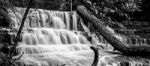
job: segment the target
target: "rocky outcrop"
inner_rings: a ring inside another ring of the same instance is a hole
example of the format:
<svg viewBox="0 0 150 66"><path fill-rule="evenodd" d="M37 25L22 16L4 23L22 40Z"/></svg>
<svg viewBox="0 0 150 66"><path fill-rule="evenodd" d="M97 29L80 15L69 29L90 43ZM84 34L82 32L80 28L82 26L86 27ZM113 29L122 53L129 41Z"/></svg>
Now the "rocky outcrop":
<svg viewBox="0 0 150 66"><path fill-rule="evenodd" d="M7 45L12 45L14 41L15 35L15 33L13 31L12 33L10 29L0 29L0 46Z"/></svg>

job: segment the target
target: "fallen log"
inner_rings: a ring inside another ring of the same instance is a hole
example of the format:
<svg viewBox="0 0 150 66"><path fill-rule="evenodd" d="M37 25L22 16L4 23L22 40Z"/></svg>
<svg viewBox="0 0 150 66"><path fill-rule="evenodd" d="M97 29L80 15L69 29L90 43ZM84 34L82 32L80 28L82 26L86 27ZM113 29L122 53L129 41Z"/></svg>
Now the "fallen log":
<svg viewBox="0 0 150 66"><path fill-rule="evenodd" d="M93 25L96 29L104 38L105 39L114 47L114 49L119 51L123 53L122 54L126 55L137 56L149 56L150 54L150 45L132 45L126 44L122 42L118 39L106 28L105 27L103 22L94 15L90 13L90 12L86 7L86 5L82 4L81 4L83 2L80 2L80 4L77 5L78 4L74 4L78 7L76 7L77 12L81 18L88 21L92 24L93 24Z"/></svg>

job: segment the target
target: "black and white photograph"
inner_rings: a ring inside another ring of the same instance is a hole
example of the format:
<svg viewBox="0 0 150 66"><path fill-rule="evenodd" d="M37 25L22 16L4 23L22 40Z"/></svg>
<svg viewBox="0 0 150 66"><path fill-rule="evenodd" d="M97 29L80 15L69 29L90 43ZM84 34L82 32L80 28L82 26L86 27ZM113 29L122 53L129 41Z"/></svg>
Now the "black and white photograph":
<svg viewBox="0 0 150 66"><path fill-rule="evenodd" d="M150 66L150 0L0 0L0 66Z"/></svg>

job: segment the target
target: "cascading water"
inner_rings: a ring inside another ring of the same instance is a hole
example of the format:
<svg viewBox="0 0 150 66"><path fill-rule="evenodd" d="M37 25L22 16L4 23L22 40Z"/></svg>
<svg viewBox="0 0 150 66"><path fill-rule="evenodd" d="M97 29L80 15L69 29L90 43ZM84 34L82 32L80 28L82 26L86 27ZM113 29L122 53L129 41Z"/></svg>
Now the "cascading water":
<svg viewBox="0 0 150 66"><path fill-rule="evenodd" d="M91 49L90 51L90 47L92 44L99 45L106 45L107 41L102 38L102 35L99 39L98 36L95 34L88 34L91 35L91 41L88 41L88 39L78 31L77 25L78 25L77 21L77 17L75 12L71 12L73 13L71 16L70 12L51 11L39 9L31 9L29 14L25 23L25 28L27 29L23 31L22 36L22 40L17 48L21 51L25 53L24 54L21 58L21 61L25 63L28 66L72 66L89 66L92 64L93 58L93 53ZM117 55L111 55L105 56L104 57L105 53L101 53L102 55L99 60L98 66L121 66L120 64L122 63L118 62L112 62L114 61L112 57L119 56ZM17 17L22 17L22 13L24 12L18 12L26 9L22 8L16 8L17 11L14 12L18 14L14 14L10 9L10 15L12 15L12 17L11 17L14 23L14 24L11 25L15 28L19 27L21 19ZM82 22L83 30L84 28L87 32L91 32L90 31ZM138 63L130 63L130 66L141 66L139 65L134 65ZM113 30L107 27L112 33L113 31ZM72 19L69 18L72 17ZM121 37L120 40L122 40ZM118 37L120 36L115 36Z"/></svg>

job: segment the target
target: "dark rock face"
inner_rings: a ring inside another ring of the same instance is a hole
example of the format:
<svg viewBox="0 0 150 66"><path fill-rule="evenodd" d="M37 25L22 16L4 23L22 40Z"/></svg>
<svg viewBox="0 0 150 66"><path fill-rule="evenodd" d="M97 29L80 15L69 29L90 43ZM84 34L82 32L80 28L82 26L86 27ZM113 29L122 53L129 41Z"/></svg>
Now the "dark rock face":
<svg viewBox="0 0 150 66"><path fill-rule="evenodd" d="M8 27L6 28L10 27L11 21L11 19L10 19L6 9L4 7L0 7L0 27Z"/></svg>
<svg viewBox="0 0 150 66"><path fill-rule="evenodd" d="M12 45L14 41L15 35L14 33L10 32L10 30L8 29L0 29L0 46L7 45Z"/></svg>

